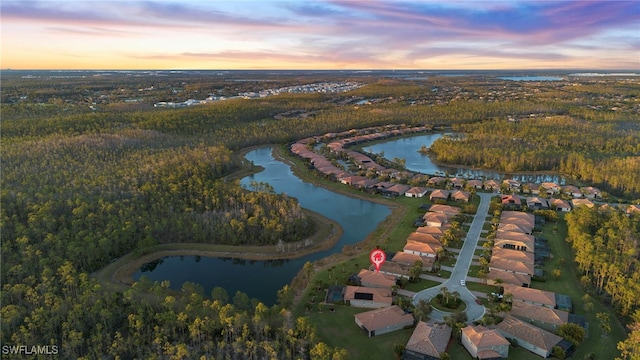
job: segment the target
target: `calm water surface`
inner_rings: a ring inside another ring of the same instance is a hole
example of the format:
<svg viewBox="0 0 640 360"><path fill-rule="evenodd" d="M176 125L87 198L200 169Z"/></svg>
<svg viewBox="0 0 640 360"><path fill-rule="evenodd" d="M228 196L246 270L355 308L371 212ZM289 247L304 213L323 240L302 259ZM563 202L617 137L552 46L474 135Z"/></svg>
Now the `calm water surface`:
<svg viewBox="0 0 640 360"><path fill-rule="evenodd" d="M368 201L347 197L302 181L293 175L289 167L271 156L271 147L254 150L248 153L245 158L266 169L262 172L242 179L241 183L247 187L251 180L269 183L279 193L284 193L297 198L303 207L319 213L339 223L344 228L344 234L332 249L303 257L298 259L274 261L256 261L188 256L180 256L168 257L146 265L133 275L136 281L143 275L154 281L170 280L172 288L179 289L184 282L188 281L200 284L204 289L206 295L210 295L212 289L217 286L225 288L231 297L238 291L244 292L252 298L257 298L267 305L275 304L277 291L290 282L303 266L306 261L314 261L340 251L344 245L360 242L377 227L378 223L386 218L391 212L388 207Z"/></svg>
<svg viewBox="0 0 640 360"><path fill-rule="evenodd" d="M477 179L494 179L498 180L507 179L515 179L522 182L529 182L540 183L548 181L552 181L561 184L565 184L565 178L554 174L509 174L496 171L465 168L439 165L432 162L430 157L422 154L418 152L423 144L428 148L439 138L443 136L443 133L428 133L409 137L395 138L369 146L362 147L364 151L377 154L384 153L385 159L402 158L406 159L406 168L411 171L432 175L445 175Z"/></svg>

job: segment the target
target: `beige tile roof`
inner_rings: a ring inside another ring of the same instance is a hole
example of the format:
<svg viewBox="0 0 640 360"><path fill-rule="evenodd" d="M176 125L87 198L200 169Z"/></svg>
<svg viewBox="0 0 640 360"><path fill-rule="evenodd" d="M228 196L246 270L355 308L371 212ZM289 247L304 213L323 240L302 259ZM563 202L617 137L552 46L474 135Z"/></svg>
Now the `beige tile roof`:
<svg viewBox="0 0 640 360"><path fill-rule="evenodd" d="M421 226L416 229L416 232L426 234L430 234L439 239L440 237L444 235L444 231L441 227L429 226Z"/></svg>
<svg viewBox="0 0 640 360"><path fill-rule="evenodd" d="M410 275L408 271L403 268L401 264L393 261L386 261L380 265L380 272L386 274L392 275L400 277L409 277ZM368 270L375 271L375 266L372 264ZM406 255L411 255L410 253Z"/></svg>
<svg viewBox="0 0 640 360"><path fill-rule="evenodd" d="M467 181L467 185L470 186L478 188L481 188L483 184L481 180L474 180L476 179Z"/></svg>
<svg viewBox="0 0 640 360"><path fill-rule="evenodd" d="M489 269L495 269L501 271L511 272L532 275L534 274L534 265L531 263L526 263L515 260L513 260L502 258L496 258L492 257L489 263Z"/></svg>
<svg viewBox="0 0 640 360"><path fill-rule="evenodd" d="M356 275L360 278L362 285L367 284L367 286L389 288L396 284L396 277L392 275L384 274L379 272L373 271L367 269L363 269Z"/></svg>
<svg viewBox="0 0 640 360"><path fill-rule="evenodd" d="M556 304L555 293L553 292L541 290L530 288L521 287L509 285L504 285L504 293L510 293L513 295L513 299L523 301L543 304L548 307L555 308Z"/></svg>
<svg viewBox="0 0 640 360"><path fill-rule="evenodd" d="M423 268L429 268L433 265L434 259L432 258L422 257L418 255L401 252L397 252L392 259L392 261L406 266L411 266L417 261L421 261L423 264Z"/></svg>
<svg viewBox="0 0 640 360"><path fill-rule="evenodd" d="M449 191L446 190L436 189L429 195L429 198L432 199L436 198L437 199L447 199L449 195ZM428 180L431 181L431 180L432 179Z"/></svg>
<svg viewBox="0 0 640 360"><path fill-rule="evenodd" d="M515 240L533 244L535 241L535 237L532 235L526 234L519 232L508 231L499 229L496 233L496 241L499 239L511 240Z"/></svg>
<svg viewBox="0 0 640 360"><path fill-rule="evenodd" d="M424 243L412 241L407 241L407 242L403 249L406 251L408 250L428 254L433 254L433 255L437 254L438 249L443 247L434 243Z"/></svg>
<svg viewBox="0 0 640 360"><path fill-rule="evenodd" d="M493 329L488 329L482 326L472 326L470 325L462 329L463 335L469 338L470 342L474 344L477 349L490 348L495 346L510 345L509 341L502 336L497 330Z"/></svg>
<svg viewBox="0 0 640 360"><path fill-rule="evenodd" d="M502 223L515 222L516 220L525 221L521 224L525 224L533 228L535 225L535 215L519 211L504 211L501 213L500 222Z"/></svg>
<svg viewBox="0 0 640 360"><path fill-rule="evenodd" d="M569 313L561 310L553 309L520 302L513 302L511 312L510 310L510 315L526 320L535 320L543 322L543 323L552 324L559 326L568 322Z"/></svg>
<svg viewBox="0 0 640 360"><path fill-rule="evenodd" d="M497 258L513 260L520 261L526 263L535 264L535 257L533 253L516 250L509 249L505 249L500 247L493 247L492 252L491 259Z"/></svg>
<svg viewBox="0 0 640 360"><path fill-rule="evenodd" d="M508 284L516 286L521 286L524 284L531 284L531 275L526 275L518 274L497 270L491 270L491 268L487 274L487 280L488 284L494 284L494 281L498 279L502 280L502 284Z"/></svg>
<svg viewBox="0 0 640 360"><path fill-rule="evenodd" d="M430 234L427 234L418 232L414 232L410 234L409 234L406 240L407 241L415 241L425 243L429 243L440 244L439 240L434 236Z"/></svg>
<svg viewBox="0 0 640 360"><path fill-rule="evenodd" d="M500 223L498 226L498 230L506 231L517 232L525 234L529 234L531 233L533 228L531 228L525 225L512 223Z"/></svg>
<svg viewBox="0 0 640 360"><path fill-rule="evenodd" d="M436 223L443 224L448 222L448 216L444 214L440 213L428 212L423 216L424 223Z"/></svg>
<svg viewBox="0 0 640 360"><path fill-rule="evenodd" d="M580 206L586 206L590 208L592 208L596 205L593 202L588 199L575 199L571 200L573 207Z"/></svg>
<svg viewBox="0 0 640 360"><path fill-rule="evenodd" d="M447 346L453 330L448 326L444 324L437 324L429 325L424 322L418 322L413 332L411 337L407 343L405 348L408 350L434 357L439 358L441 353L446 351Z"/></svg>
<svg viewBox="0 0 640 360"><path fill-rule="evenodd" d="M470 195L468 192L460 190L453 190L451 194L451 198L454 200L469 201L470 197Z"/></svg>
<svg viewBox="0 0 640 360"><path fill-rule="evenodd" d="M552 350L553 346L557 345L562 339L561 337L539 328L524 322L514 317L507 315L502 322L496 325L496 328L507 337L513 337L519 340L523 340L528 343L549 352Z"/></svg>
<svg viewBox="0 0 640 360"><path fill-rule="evenodd" d="M429 209L429 212L442 213L442 214L453 215L460 213L460 209L456 207L448 205L437 204L433 204Z"/></svg>
<svg viewBox="0 0 640 360"><path fill-rule="evenodd" d="M391 306L374 310L356 314L354 316L367 330L371 331L381 329L399 324L408 324L413 323L414 319L412 315L404 312L401 308L396 305Z"/></svg>

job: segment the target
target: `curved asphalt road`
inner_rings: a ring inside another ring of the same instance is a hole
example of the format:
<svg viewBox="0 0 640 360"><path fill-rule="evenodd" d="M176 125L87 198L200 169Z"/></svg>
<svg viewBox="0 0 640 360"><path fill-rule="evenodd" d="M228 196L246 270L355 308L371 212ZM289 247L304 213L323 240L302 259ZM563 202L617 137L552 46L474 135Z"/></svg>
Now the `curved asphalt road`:
<svg viewBox="0 0 640 360"><path fill-rule="evenodd" d="M469 322L479 319L485 314L485 307L476 303L474 295L464 286L460 285L460 280L466 279L467 274L486 218L488 214L490 199L495 194L489 193L477 193L480 198L480 203L464 242L462 249L458 255L457 260L450 277L446 282L431 288L425 289L415 294L412 301L416 303L421 299L429 300L439 294L442 287L446 287L451 292L456 291L460 293L460 297L467 305L466 311ZM434 309L429 317L433 320L438 321L444 321L443 317L451 314Z"/></svg>

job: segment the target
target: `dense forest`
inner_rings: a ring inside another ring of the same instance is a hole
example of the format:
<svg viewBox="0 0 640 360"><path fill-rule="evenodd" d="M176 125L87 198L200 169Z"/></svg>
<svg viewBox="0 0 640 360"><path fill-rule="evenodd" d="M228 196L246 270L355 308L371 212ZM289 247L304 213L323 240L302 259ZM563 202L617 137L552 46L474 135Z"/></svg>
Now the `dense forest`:
<svg viewBox="0 0 640 360"><path fill-rule="evenodd" d="M597 111L577 107L565 90L550 86L533 98L526 87L493 80L435 78L428 83L383 79L346 94L291 94L255 99L233 99L181 109L153 108L149 101L179 100L210 92L225 94L260 88L263 82L208 81L204 79L162 79L144 77L93 81L86 79L3 81L1 137L2 163L0 225L2 233L1 263L2 344L57 345L62 358L95 358L104 355L115 358L192 358L203 354L223 358L346 358L345 350L332 349L319 342L307 320L291 315L291 289L283 289L277 306L269 308L238 293L231 299L220 291L203 295L197 286L187 285L178 293L168 290L168 284L138 283L126 291L115 291L97 282L90 274L129 252L143 252L156 244L182 242L245 245L258 245L300 240L313 232L312 222L304 215L295 199L273 193L266 184L254 184L251 190L226 177L244 166L236 151L247 146L287 142L304 137L355 128L391 124L455 126L466 133L487 127L486 134L476 131L485 142L493 129L504 125L494 119L542 112L568 124L580 124L582 131L607 135L601 140L570 136L571 144L564 143L561 127L539 120L514 125L506 124L519 149L535 155L544 166L589 167L582 156L599 165L614 167L605 181L615 188L628 177L627 169L638 169L638 119L622 122L591 122ZM552 150L538 150L548 145L536 131L557 136ZM608 156L610 152L636 154L636 162ZM597 92L599 88L588 84L577 89L586 96ZM279 79L277 84L310 82L310 79ZM290 111L313 112L311 116L279 116ZM353 99L372 99L370 106L353 106ZM632 194L637 191L637 179L623 188ZM127 103L126 98L139 96L143 102ZM614 303L624 307L625 298L616 298ZM611 287L608 277L600 287ZM508 87L509 93L495 93ZM586 172L581 180L590 181Z"/></svg>

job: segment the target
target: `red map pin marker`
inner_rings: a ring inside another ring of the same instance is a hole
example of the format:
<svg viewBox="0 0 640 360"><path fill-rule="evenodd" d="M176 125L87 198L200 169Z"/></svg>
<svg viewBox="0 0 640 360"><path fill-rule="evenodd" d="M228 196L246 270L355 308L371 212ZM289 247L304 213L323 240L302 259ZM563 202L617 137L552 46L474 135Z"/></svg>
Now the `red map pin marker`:
<svg viewBox="0 0 640 360"><path fill-rule="evenodd" d="M375 265L377 273L378 272L379 272L380 267L386 260L386 255L384 251L380 249L374 249L370 254L370 259L371 263Z"/></svg>

